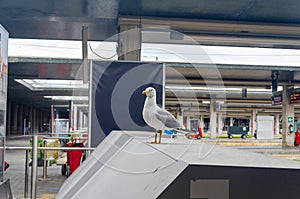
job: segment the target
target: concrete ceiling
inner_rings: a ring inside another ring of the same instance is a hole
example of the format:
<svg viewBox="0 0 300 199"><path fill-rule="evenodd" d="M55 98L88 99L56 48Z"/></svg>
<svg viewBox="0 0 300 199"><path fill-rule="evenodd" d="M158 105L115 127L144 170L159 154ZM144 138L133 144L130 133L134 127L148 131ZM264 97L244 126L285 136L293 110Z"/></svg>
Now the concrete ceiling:
<svg viewBox="0 0 300 199"><path fill-rule="evenodd" d="M200 44L207 45L250 46L281 48L300 48L300 1L296 0L214 0L188 0L184 1L178 0L166 0L162 1L154 0L51 0L44 1L35 0L0 0L0 23L8 30L11 38L57 39L76 40L81 40L81 34L82 26L88 26L89 40L104 40L118 33L119 24L131 18L142 27L146 29L150 27L167 28L173 29L191 37ZM43 100L42 96L52 93L31 93L15 83L14 78L34 78L44 76L41 78L60 78L73 79L72 70L78 68L79 63L52 63L44 62L34 63L26 61L22 63L10 62L9 79L9 98L37 104ZM279 66L271 68L264 67L258 68L259 72L252 72L253 68L238 66L233 69L220 66L220 71L226 86L269 86L271 73L274 68L280 71L281 84L289 82L291 75L294 83L299 83L299 70L288 68L283 69ZM179 69L192 84L201 85L203 81L194 76L192 69ZM154 36L144 42L159 42L159 36ZM167 84L172 84L172 74L169 73ZM170 39L169 42L185 43L185 39L175 41ZM26 93L27 98L22 97L21 93ZM56 91L51 94L61 94ZM41 73L44 69L48 73ZM258 97L257 100L265 100ZM253 103L249 98L249 103Z"/></svg>
<svg viewBox="0 0 300 199"><path fill-rule="evenodd" d="M151 0L66 0L62 1L58 0L49 0L45 1L33 0L1 0L0 9L0 23L10 32L10 37L17 38L63 39L77 40L81 40L81 30L82 26L89 26L89 40L104 40L113 35L118 34L119 17L130 17L139 20L142 26L146 27L150 25L155 27L162 26L174 29L182 32L186 34L194 34L200 36L230 36L236 38L273 37L289 39L294 39L299 38L300 12L299 14L300 2L296 0L275 0L271 1L267 0L217 0L213 1L207 0L187 0L183 2L180 0ZM256 31L266 26L262 31Z"/></svg>
<svg viewBox="0 0 300 199"><path fill-rule="evenodd" d="M58 0L49 0L45 1L33 0L28 0L24 1L20 0L1 0L0 7L0 23L7 29L10 34L10 37L15 38L53 39L68 40L80 40L82 26L88 26L89 30L89 40L103 40L117 33L118 0L66 0L62 1Z"/></svg>

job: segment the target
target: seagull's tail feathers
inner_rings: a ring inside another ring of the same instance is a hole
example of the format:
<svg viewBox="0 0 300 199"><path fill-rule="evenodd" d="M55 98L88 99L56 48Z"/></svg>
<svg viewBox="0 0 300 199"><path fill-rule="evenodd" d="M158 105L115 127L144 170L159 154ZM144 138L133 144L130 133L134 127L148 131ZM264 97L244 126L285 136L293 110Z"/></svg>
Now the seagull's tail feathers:
<svg viewBox="0 0 300 199"><path fill-rule="evenodd" d="M184 134L184 135L188 133L190 133L190 131L189 131L184 128L185 129L181 128L178 128L174 129L177 133Z"/></svg>
<svg viewBox="0 0 300 199"><path fill-rule="evenodd" d="M186 128L182 123L180 129L181 129L185 130Z"/></svg>

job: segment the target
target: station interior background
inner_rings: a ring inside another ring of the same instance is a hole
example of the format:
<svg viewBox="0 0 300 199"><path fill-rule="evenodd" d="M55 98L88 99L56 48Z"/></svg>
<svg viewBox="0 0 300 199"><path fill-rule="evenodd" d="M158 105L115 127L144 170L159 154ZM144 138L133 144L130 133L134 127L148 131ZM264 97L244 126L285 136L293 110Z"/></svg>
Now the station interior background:
<svg viewBox="0 0 300 199"><path fill-rule="evenodd" d="M1 22L10 34L7 127L7 135L25 134L27 129L31 132L42 132L55 130L54 119L72 118L68 125L80 129L86 128L87 120L87 86L82 83L83 78L81 69L82 57L81 49L82 27L88 25L88 40L93 41L89 47L89 59L112 60L117 59L117 40L116 36L122 27L141 27L141 61L156 61L166 63L166 91L165 102L166 108L176 115L184 112L186 117L182 120L190 120L200 119L201 126L207 129L210 105L207 87L203 78L195 75L193 69L180 62L196 63L195 67L203 67L203 60L217 68L222 78L222 92L226 94L226 100L221 100L219 107L223 107L221 117L224 122L219 128L228 126L233 116L237 124L248 123L250 127L255 126L251 120L252 115L273 115L279 124L282 110L281 106L273 106L270 99L272 94L272 74L274 70L278 76L278 90L284 85L297 87L299 83L299 66L298 55L299 43L297 39L299 35L299 14L296 8L297 2L292 0L284 4L288 12L281 12L278 16L278 8L283 4L270 5L269 1L261 1L254 3L250 1L241 2L234 0L230 1L230 6L223 2L219 2L218 6L210 6L210 1L203 1L195 6L192 0L182 4L178 1L166 1L161 5L156 1L151 2L134 0L116 1L90 1L78 0L72 3L59 1L39 2L33 0L26 3L18 2L11 3L4 1L5 6L1 8ZM182 83L167 68L179 71L194 89L196 93L196 102L190 98L188 89L180 87ZM176 90L179 96L185 98L180 104L170 89ZM201 53L191 43L198 42L201 46ZM295 104L295 120L299 115L298 105ZM64 82L56 83L52 80L67 80ZM220 84L212 84L216 89L220 88ZM277 124L275 134L280 132ZM76 107L76 112L72 113L72 107ZM40 39L37 44L32 39ZM70 84L69 80L79 80ZM243 93L247 88L247 98ZM30 54L31 49L37 50ZM17 50L12 53L11 49ZM251 134L255 133L252 128Z"/></svg>
<svg viewBox="0 0 300 199"><path fill-rule="evenodd" d="M2 0L0 6L0 24L9 32L8 79L6 122L6 136L10 137L35 134L63 133L73 130L87 133L89 124L89 90L83 49L87 48L88 60L98 60L110 62L116 60L157 62L165 64L165 108L185 123L187 128L193 130L200 126L207 134L216 131L218 136L226 133L230 125L245 127L251 137L256 133L256 116L272 116L274 123L274 133L281 149L288 145L294 147L294 133L289 132L288 125L300 121L300 51L300 3L296 0L275 1L263 0L256 1L250 0L220 0L214 4L209 0L196 1L164 0L49 0L45 1L31 0L24 1L16 0ZM276 191L290 194L292 189L296 192L297 171L294 166L289 172L273 174L264 171L258 174L257 182L252 181L250 176L236 174L243 177L242 182L249 180L249 186L234 189L242 194L244 188L256 187L252 190L261 190L260 185L267 185L266 180L274 184L268 191L276 196L281 197ZM286 93L287 89L295 89L295 101L289 103ZM262 157L257 162L263 166L273 167L267 158ZM118 35L128 30L134 30L126 39ZM281 176L292 177L292 181L277 179ZM121 54L130 49L131 45L138 48L129 53ZM230 180L231 172L222 171L221 175L226 174ZM230 156L224 156L231 166ZM277 178L263 177L265 173ZM4 151L0 158L4 162ZM278 164L285 168L285 162ZM213 158L215 162L223 158ZM297 162L289 162L298 167ZM196 178L188 178L189 183ZM238 179L235 184L242 185ZM191 189L186 189L187 196ZM224 155L223 151L216 156ZM235 160L240 161L237 154Z"/></svg>

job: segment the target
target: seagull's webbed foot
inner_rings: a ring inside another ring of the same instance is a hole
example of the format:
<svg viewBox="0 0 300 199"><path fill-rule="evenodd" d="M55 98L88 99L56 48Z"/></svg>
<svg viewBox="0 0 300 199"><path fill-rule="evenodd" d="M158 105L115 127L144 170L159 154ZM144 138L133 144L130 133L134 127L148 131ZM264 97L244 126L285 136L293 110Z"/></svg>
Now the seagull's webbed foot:
<svg viewBox="0 0 300 199"><path fill-rule="evenodd" d="M155 130L155 134L154 141L152 142L148 142L151 144L160 144L161 143L161 139L162 131L160 130L156 131ZM160 134L158 142L157 140L157 133L159 133Z"/></svg>
<svg viewBox="0 0 300 199"><path fill-rule="evenodd" d="M158 144L162 143L161 142L162 130L160 130L158 131L159 135L159 139Z"/></svg>

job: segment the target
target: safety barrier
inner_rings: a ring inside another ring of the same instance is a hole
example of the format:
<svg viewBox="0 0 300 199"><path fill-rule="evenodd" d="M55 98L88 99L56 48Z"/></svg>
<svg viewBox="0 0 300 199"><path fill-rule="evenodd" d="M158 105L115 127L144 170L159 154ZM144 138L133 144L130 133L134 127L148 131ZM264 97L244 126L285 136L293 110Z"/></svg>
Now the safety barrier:
<svg viewBox="0 0 300 199"><path fill-rule="evenodd" d="M39 147L38 144L38 137L39 136L36 135L32 136L32 146L30 147L12 147L8 146L0 147L1 148L3 148L7 150L25 150L25 172L24 193L24 198L27 198L29 194L28 191L29 186L28 188L29 182L28 184L29 164L29 157L30 159L29 153L31 149L32 154L31 181L30 186L31 184L30 191L30 198L32 199L36 199L37 193L36 194L37 186L37 177L38 157L37 159L38 154L38 150L43 150L44 152L43 178L44 180L46 179L47 171L47 155L46 151L51 150L59 150L70 151L74 150L91 151L95 150L95 148L91 148L63 147Z"/></svg>

